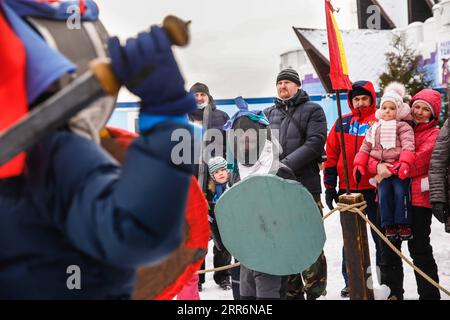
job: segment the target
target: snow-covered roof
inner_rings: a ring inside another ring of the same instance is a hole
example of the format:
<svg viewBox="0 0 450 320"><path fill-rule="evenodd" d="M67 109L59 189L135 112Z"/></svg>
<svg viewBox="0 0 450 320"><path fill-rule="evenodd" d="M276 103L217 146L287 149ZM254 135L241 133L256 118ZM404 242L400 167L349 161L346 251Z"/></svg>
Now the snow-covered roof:
<svg viewBox="0 0 450 320"><path fill-rule="evenodd" d="M392 31L388 30L381 30L362 29L358 30L342 30L341 34L348 65L350 81L365 80L369 80L373 82L378 91L378 78L386 70L386 60L385 53L390 51L390 45L393 35ZM328 43L326 30L322 29L314 29L296 28L319 52L329 59Z"/></svg>

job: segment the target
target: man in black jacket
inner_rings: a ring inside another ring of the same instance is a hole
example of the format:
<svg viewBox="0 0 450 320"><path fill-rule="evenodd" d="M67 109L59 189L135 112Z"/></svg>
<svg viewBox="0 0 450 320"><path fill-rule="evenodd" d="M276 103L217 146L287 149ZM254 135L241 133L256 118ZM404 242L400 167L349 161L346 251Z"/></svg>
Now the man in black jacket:
<svg viewBox="0 0 450 320"><path fill-rule="evenodd" d="M321 188L319 163L321 160L327 135L327 127L325 114L321 106L310 101L308 94L301 89L301 83L298 73L292 69L284 69L277 76L276 84L278 97L275 101L275 105L263 110L269 120L272 131L278 132L278 138L282 148L280 161L293 171L297 180L304 185L313 196L320 210L323 208L320 200ZM288 299L304 299L304 292L308 300L314 300L326 293L326 260L323 252L316 262L300 275L290 276L288 282Z"/></svg>
<svg viewBox="0 0 450 320"><path fill-rule="evenodd" d="M228 114L221 110L217 109L214 100L209 91L209 89L205 84L196 82L191 88L190 91L195 97L198 108L189 114L189 119L193 122L202 125L204 118L205 109L209 104L211 107L211 112L208 125L208 129L215 129L223 132L223 126L229 119ZM231 264L231 256L226 249L221 250L214 244L213 253L213 260L214 268L225 266ZM230 274L229 270L222 271L214 272L214 280L222 289L227 290L231 289ZM206 143L209 145L210 143L214 144L213 154L209 155L212 157L217 156L225 157L225 153L226 149L225 144L225 133L222 136L222 141L218 140L214 140ZM205 281L205 275L200 273L199 286L199 291L202 291L202 285ZM197 177L198 177L198 166L195 166L194 170ZM204 269L205 265L204 263L201 268ZM213 199L208 199L209 201Z"/></svg>
<svg viewBox="0 0 450 320"><path fill-rule="evenodd" d="M223 132L223 127L225 123L230 119L227 113L221 110L217 109L214 100L209 91L209 88L205 84L197 82L191 87L190 91L195 97L197 105L197 109L189 114L189 119L193 122L197 123L201 126L204 119L205 108L209 105L211 106L211 114L208 129L214 129L219 130ZM223 135L222 141L213 141L210 143L216 143L221 144L216 146L216 153L210 156L218 156L225 157L225 135ZM221 150L222 154L218 153Z"/></svg>

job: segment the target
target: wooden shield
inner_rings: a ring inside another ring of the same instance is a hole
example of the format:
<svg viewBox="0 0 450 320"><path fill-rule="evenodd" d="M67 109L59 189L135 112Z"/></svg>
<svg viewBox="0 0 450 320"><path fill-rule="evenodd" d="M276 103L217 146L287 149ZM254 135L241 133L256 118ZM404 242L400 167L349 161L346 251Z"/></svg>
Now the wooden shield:
<svg viewBox="0 0 450 320"><path fill-rule="evenodd" d="M283 179L272 175L256 175L247 178L236 184L222 195L215 208L218 225L223 243L230 253L244 265L253 270L274 275L287 275L300 273L316 261L323 249L326 238L321 214L311 194L300 183Z"/></svg>
<svg viewBox="0 0 450 320"><path fill-rule="evenodd" d="M137 278L136 285L133 292L132 297L139 300L148 299L168 300L173 299L201 266L207 251L210 234L208 218L208 204L195 177L192 177L189 190L188 201L185 212L185 228L184 241L172 254L159 264L151 267L142 267L137 272ZM117 128L106 128L101 135L101 141L102 147L121 163L125 158L125 154L129 145L137 135Z"/></svg>
<svg viewBox="0 0 450 320"><path fill-rule="evenodd" d="M186 211L185 238L181 246L160 264L153 267L145 267L138 270L137 275L137 282L133 294L133 299L146 299L169 300L174 298L200 267L207 252L209 237L208 206L206 200L203 195L197 180L193 177L191 183Z"/></svg>

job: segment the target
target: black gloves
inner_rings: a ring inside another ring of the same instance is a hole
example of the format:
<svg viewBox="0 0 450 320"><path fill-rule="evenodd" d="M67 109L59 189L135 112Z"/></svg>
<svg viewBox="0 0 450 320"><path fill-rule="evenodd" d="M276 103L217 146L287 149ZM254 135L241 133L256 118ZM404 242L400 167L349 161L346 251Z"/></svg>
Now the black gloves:
<svg viewBox="0 0 450 320"><path fill-rule="evenodd" d="M448 206L446 203L442 203L438 202L432 204L432 212L433 214L439 222L444 223L446 223L449 216L448 217L449 210Z"/></svg>
<svg viewBox="0 0 450 320"><path fill-rule="evenodd" d="M326 189L325 194L326 203L329 209L332 210L334 209L333 205L333 201L334 199L335 203L338 203L338 197L336 189L332 188L330 189Z"/></svg>

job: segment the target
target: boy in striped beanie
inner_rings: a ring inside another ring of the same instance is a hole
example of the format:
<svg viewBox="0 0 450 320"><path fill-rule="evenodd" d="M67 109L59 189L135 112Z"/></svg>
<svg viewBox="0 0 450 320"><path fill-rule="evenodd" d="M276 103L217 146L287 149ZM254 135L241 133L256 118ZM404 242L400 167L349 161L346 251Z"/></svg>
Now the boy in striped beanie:
<svg viewBox="0 0 450 320"><path fill-rule="evenodd" d="M211 176L216 183L222 184L226 184L228 181L227 161L222 157L214 157L209 160L208 164L208 168L210 176Z"/></svg>
<svg viewBox="0 0 450 320"><path fill-rule="evenodd" d="M215 214L215 205L228 187L229 175L227 168L227 161L222 157L213 157L208 162L208 168L211 178L208 184L207 197L209 205L209 219L213 240L214 240L213 257L214 268L225 266L231 264L231 255L223 245L218 227ZM226 290L231 290L231 282L230 280L231 272L228 270L214 272L214 280L221 289Z"/></svg>

